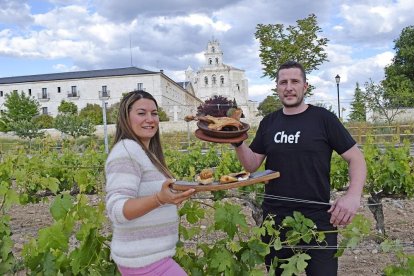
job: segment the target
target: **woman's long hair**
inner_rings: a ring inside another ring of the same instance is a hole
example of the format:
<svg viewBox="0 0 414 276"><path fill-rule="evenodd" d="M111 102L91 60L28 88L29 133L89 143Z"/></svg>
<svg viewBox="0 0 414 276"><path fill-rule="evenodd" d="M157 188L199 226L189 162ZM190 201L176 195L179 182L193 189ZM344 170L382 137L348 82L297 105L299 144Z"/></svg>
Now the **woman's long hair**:
<svg viewBox="0 0 414 276"><path fill-rule="evenodd" d="M128 93L123 97L120 103L119 111L116 128L116 132L113 145L123 139L130 139L136 141L143 149L149 158L152 162L165 176L169 178L173 178L172 173L168 169L165 160L160 140L159 128L151 139L149 144L149 148L147 149L139 138L134 132L131 127L129 117L129 113L131 109L133 104L138 100L143 99L148 99L153 101L158 109L158 105L154 97L149 93L141 90L137 90Z"/></svg>

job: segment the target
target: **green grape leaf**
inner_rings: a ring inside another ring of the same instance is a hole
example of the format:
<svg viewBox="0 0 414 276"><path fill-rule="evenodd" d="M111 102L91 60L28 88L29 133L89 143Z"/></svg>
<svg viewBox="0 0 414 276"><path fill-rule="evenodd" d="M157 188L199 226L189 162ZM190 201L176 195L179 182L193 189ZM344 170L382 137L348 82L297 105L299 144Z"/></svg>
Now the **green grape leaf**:
<svg viewBox="0 0 414 276"><path fill-rule="evenodd" d="M56 221L64 218L68 212L73 206L73 199L70 195L66 194L56 196L54 201L50 209L51 213L53 217Z"/></svg>

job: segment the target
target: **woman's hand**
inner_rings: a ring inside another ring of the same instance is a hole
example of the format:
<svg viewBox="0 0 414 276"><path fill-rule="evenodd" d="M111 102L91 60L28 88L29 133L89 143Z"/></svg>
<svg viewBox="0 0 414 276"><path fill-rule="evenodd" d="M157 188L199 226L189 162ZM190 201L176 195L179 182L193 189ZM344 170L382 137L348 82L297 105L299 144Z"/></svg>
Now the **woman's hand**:
<svg viewBox="0 0 414 276"><path fill-rule="evenodd" d="M171 189L170 185L175 181L171 179L167 179L163 184L161 190L162 191L157 192L155 195L160 204L173 204L177 205L179 204L190 197L195 193L195 189L190 189L186 191L182 192L179 192L175 190Z"/></svg>

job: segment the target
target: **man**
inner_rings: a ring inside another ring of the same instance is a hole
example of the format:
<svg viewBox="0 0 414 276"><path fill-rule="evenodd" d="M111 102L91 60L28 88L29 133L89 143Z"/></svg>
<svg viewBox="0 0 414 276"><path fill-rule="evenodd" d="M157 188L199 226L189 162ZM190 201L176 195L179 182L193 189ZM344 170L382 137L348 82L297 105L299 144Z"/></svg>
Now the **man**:
<svg viewBox="0 0 414 276"><path fill-rule="evenodd" d="M268 115L261 121L258 130L249 148L245 143L234 144L238 158L246 170L252 172L258 169L266 158L265 168L281 172L280 177L271 181L265 187L265 194L324 203L329 203L330 197L330 162L333 149L348 162L350 183L347 193L331 205L325 204L304 203L278 200L265 196L262 206L264 219L269 214L276 215L275 220L277 224L281 223L284 217L292 215L294 211L298 211L315 222L319 230L335 230L337 226L350 223L360 205L360 200L366 176L366 166L364 158L355 141L334 114L321 107L305 104L304 99L308 86L305 72L301 64L290 61L281 65L278 70L276 79L278 96L283 104L283 108ZM337 275L338 262L334 255L337 250L321 250L316 249L307 251L311 258L306 269L307 275ZM292 249L283 249L277 252L273 250L266 258L266 266L270 265L275 256L279 258L287 258L293 255ZM328 234L326 240L330 246L337 246L337 234ZM263 241L268 242L270 237L265 237ZM278 269L277 274L282 273Z"/></svg>

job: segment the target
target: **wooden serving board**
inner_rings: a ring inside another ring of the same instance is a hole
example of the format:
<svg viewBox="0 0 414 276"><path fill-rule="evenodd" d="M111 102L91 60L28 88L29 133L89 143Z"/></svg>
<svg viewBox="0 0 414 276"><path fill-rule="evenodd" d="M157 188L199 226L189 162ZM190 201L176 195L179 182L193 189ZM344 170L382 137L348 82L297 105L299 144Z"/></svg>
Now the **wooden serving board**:
<svg viewBox="0 0 414 276"><path fill-rule="evenodd" d="M266 171L255 172L250 175L249 179L243 181L233 182L225 184L221 184L218 182L214 182L210 184L205 185L195 182L177 181L171 184L171 188L175 190L181 191L185 191L189 189L194 189L198 192L203 191L213 191L224 190L241 187L259 183L271 180L279 177L281 173L270 170L264 170Z"/></svg>

